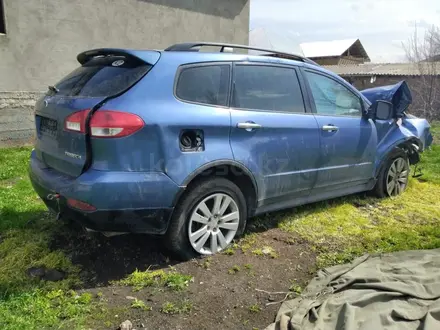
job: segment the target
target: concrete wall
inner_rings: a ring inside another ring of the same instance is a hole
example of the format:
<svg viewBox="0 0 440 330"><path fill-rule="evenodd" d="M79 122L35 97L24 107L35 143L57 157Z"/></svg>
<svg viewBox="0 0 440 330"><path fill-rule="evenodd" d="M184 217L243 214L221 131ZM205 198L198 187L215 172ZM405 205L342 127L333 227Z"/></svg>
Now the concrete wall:
<svg viewBox="0 0 440 330"><path fill-rule="evenodd" d="M162 49L174 43L192 41L209 41L248 44L249 18L250 0L69 0L4 0L7 35L0 35L0 93L13 91L40 92L46 90L47 85L54 84L77 66L76 55L85 50L102 47L149 49ZM0 96L3 103L0 107L0 145L5 133L4 128L14 121L10 118L29 118L28 96L33 94L19 93ZM23 101L18 100L23 95Z"/></svg>
<svg viewBox="0 0 440 330"><path fill-rule="evenodd" d="M0 35L0 91L43 91L48 84L53 84L77 66L76 55L84 50L101 47L144 48L162 49L174 43L189 41L214 41L247 44L249 25L249 0L74 0L4 0L7 35Z"/></svg>

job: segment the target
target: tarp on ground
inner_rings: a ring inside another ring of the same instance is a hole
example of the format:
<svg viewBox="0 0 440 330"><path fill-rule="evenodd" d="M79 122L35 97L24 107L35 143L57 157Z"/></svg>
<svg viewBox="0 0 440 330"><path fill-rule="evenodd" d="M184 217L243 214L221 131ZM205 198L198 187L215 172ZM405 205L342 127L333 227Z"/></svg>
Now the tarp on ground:
<svg viewBox="0 0 440 330"><path fill-rule="evenodd" d="M427 250L405 251L387 254L366 255L355 260L350 264L336 266L319 271L317 275L310 283L300 297L284 302L281 307L276 318L276 322L270 325L266 330L355 330L377 330L381 329L394 330L435 330L440 329L440 249Z"/></svg>

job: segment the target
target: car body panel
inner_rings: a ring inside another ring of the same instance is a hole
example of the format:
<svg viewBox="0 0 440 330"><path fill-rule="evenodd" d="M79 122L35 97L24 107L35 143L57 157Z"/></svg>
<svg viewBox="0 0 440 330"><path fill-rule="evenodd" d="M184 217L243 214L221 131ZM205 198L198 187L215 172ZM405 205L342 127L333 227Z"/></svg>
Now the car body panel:
<svg viewBox="0 0 440 330"><path fill-rule="evenodd" d="M374 162L377 145L377 135L374 123L370 120L358 117L342 117L333 116L315 115L320 131L320 168L317 182L316 189L334 189L333 186L337 186L343 184L347 186L365 183L372 179L372 175L374 171ZM338 131L323 131L321 128L327 125L338 127Z"/></svg>
<svg viewBox="0 0 440 330"><path fill-rule="evenodd" d="M235 159L243 164L252 172L256 179L259 187L258 201L270 203L279 198L294 198L308 195L316 182L317 172L317 166L319 162L320 152L318 127L312 114L275 113L247 110L232 110L231 146ZM236 127L237 123L245 122L250 121L260 124L263 128L250 131Z"/></svg>
<svg viewBox="0 0 440 330"><path fill-rule="evenodd" d="M75 132L69 132L64 129L64 121L67 116L77 111L88 109L103 100L103 97L99 98L82 98L45 95L37 101L35 106L36 138L35 147L37 151L37 157L51 167L61 172L75 177L80 175L84 166L86 159L86 153L85 138L83 134L79 134ZM46 129L42 131L42 120L49 120L53 120L56 125L52 130Z"/></svg>
<svg viewBox="0 0 440 330"><path fill-rule="evenodd" d="M411 92L408 85L405 81L401 81L397 83L392 85L383 86L362 90L361 93L363 95L372 103L378 100L382 100L387 101L392 103L393 105L394 116L397 118L402 118L405 112L408 108L412 101L412 97Z"/></svg>

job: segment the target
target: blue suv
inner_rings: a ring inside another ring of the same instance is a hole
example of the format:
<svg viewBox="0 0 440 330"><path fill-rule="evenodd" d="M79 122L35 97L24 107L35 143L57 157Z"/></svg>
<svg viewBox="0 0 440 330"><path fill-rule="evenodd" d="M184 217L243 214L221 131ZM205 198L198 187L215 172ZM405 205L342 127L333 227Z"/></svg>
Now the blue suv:
<svg viewBox="0 0 440 330"><path fill-rule="evenodd" d="M432 140L427 121L405 114L412 99L406 83L360 92L340 77L301 56L238 45L207 43L187 43L172 46L163 51L150 50L98 49L84 52L76 56L80 66L55 85L37 102L35 110L36 142L31 158L29 174L34 188L46 205L60 217L75 220L88 230L101 232L107 235L138 233L164 235L165 245L183 259L220 252L243 233L248 218L259 214L354 193L373 190L380 196L393 196L405 191L410 171L409 165L419 162L419 153L429 146ZM204 47L219 48L219 51L203 52ZM246 52L234 53L235 48Z"/></svg>

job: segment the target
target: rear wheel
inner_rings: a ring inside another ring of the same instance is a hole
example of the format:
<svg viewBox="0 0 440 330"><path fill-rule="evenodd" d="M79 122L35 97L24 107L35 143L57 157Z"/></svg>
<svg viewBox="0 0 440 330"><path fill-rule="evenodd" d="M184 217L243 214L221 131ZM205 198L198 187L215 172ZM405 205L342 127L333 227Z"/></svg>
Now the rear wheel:
<svg viewBox="0 0 440 330"><path fill-rule="evenodd" d="M396 150L393 154L389 156L381 170L374 191L377 196L382 197L390 197L400 195L406 188L408 183L410 171L409 163L407 154L402 150Z"/></svg>
<svg viewBox="0 0 440 330"><path fill-rule="evenodd" d="M174 254L181 259L188 259L202 255L211 255L220 252L229 246L233 239L239 237L243 232L245 227L247 215L246 201L240 189L232 182L223 178L215 177L199 181L192 185L175 208L166 237L165 245L169 247Z"/></svg>

